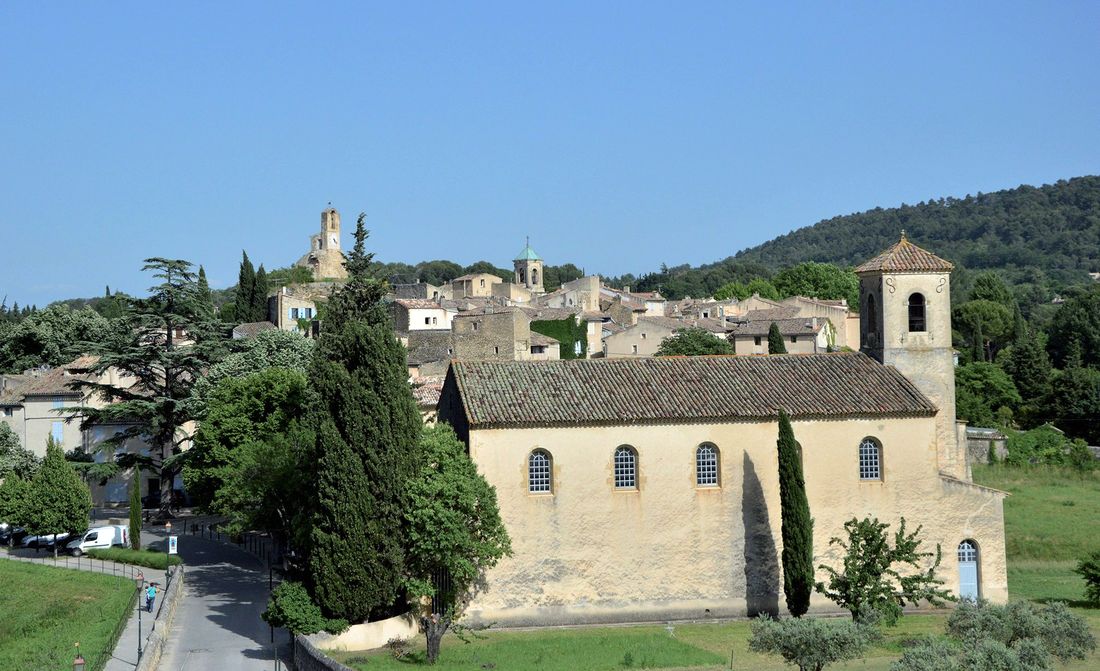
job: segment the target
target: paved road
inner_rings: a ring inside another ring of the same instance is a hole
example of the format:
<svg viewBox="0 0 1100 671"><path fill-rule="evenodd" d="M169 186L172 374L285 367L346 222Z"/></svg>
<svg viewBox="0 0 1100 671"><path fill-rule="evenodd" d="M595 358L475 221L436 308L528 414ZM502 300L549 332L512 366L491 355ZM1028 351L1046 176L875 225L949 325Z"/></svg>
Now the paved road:
<svg viewBox="0 0 1100 671"><path fill-rule="evenodd" d="M251 555L230 544L194 536L180 535L179 552L186 566L183 598L179 605L160 665L161 671L201 671L211 669L222 671L250 671L275 669L274 647L269 627L259 617L266 606L269 594L267 567ZM286 633L277 631L275 637L285 653L287 646Z"/></svg>

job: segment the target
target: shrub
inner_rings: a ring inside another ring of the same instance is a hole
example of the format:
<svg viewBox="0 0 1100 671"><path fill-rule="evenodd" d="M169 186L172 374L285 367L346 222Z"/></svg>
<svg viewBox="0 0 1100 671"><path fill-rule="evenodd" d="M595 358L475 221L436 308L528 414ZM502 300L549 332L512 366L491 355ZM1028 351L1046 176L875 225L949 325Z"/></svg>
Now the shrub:
<svg viewBox="0 0 1100 671"><path fill-rule="evenodd" d="M1023 432L1008 432L1006 444L1007 455L1005 459L1006 463L1017 466L1037 464L1058 465L1069 466L1079 471L1094 470L1099 465L1083 441L1070 439L1054 427L1048 424Z"/></svg>
<svg viewBox="0 0 1100 671"><path fill-rule="evenodd" d="M910 649L891 667L893 671L998 671L1005 669L1026 669L1036 671L1052 668L1053 658L1063 663L1073 659L1085 659L1086 654L1095 649L1096 644L1085 620L1069 611L1064 603L1054 603L1041 608L1027 601L1015 602L1002 606L964 601L948 619L947 634L952 641L928 639Z"/></svg>
<svg viewBox="0 0 1100 671"><path fill-rule="evenodd" d="M1095 605L1100 605L1100 551L1094 551L1084 559L1079 560L1074 572L1082 576L1086 584L1085 596L1087 600L1091 602Z"/></svg>
<svg viewBox="0 0 1100 671"><path fill-rule="evenodd" d="M272 592L267 608L261 615L262 619L272 626L286 628L293 634L311 634L323 631L338 633L348 629L348 621L341 619L331 619L324 617L320 609L312 600L305 587L299 582L290 581L279 584Z"/></svg>
<svg viewBox="0 0 1100 671"><path fill-rule="evenodd" d="M880 637L876 628L851 621L837 621L827 622L818 619L800 618L777 620L764 616L751 623L752 636L749 641L749 649L755 652L779 655L789 664L798 666L801 671L820 671L831 663L859 658L870 644Z"/></svg>
<svg viewBox="0 0 1100 671"><path fill-rule="evenodd" d="M166 555L163 551L150 548L143 550L137 550L120 547L91 549L86 553L91 557L98 559L162 570L166 569L169 559L172 565L178 565L183 562L178 555Z"/></svg>

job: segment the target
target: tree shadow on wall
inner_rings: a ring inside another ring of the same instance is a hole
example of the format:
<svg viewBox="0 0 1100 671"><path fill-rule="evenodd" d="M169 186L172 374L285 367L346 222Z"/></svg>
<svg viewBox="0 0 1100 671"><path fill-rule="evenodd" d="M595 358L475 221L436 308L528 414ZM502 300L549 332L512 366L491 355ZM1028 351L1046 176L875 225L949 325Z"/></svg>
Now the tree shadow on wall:
<svg viewBox="0 0 1100 671"><path fill-rule="evenodd" d="M756 474L753 460L745 453L743 459L742 514L744 533L744 562L747 614L752 617L762 614L778 616L780 576L777 550L770 523L767 501L760 481Z"/></svg>

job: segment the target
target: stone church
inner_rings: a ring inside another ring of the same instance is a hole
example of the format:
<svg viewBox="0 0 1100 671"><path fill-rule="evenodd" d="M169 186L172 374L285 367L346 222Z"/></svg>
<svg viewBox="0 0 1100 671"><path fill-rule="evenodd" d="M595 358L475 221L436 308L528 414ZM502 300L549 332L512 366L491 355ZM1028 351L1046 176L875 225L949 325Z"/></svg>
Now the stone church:
<svg viewBox="0 0 1100 671"><path fill-rule="evenodd" d="M903 516L910 530L921 524L926 550L943 549L939 576L955 594L1002 602L1008 599L1001 492L971 482L962 424L956 421L949 296L951 264L903 238L899 243L859 267L862 351L761 357L728 356L514 362L453 361L444 385L438 413L455 428L481 472L495 488L515 553L490 571L467 611L471 621L507 626L698 619L783 611L777 448L777 410L787 410L803 450L804 470L814 529L815 564L840 564L840 554L828 542L849 518L871 515L895 527ZM836 610L834 605L815 593L811 611Z"/></svg>

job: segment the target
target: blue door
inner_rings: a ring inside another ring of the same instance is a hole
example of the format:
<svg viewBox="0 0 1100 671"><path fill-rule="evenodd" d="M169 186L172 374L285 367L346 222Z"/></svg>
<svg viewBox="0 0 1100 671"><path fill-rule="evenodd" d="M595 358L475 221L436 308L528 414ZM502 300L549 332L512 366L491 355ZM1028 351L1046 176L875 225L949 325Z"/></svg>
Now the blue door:
<svg viewBox="0 0 1100 671"><path fill-rule="evenodd" d="M976 602L979 598L978 557L978 550L976 545L973 541L965 540L958 547L959 581L959 599L969 599Z"/></svg>

